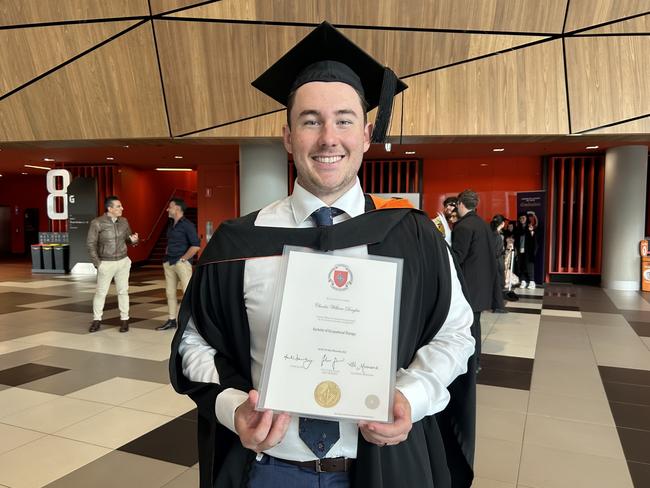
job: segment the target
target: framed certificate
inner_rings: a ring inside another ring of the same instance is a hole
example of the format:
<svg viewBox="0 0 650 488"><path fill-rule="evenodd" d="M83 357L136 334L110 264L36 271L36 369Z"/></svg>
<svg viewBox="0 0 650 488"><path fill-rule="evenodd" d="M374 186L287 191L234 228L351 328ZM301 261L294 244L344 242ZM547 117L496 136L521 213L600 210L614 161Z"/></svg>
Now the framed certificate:
<svg viewBox="0 0 650 488"><path fill-rule="evenodd" d="M279 277L259 391L258 409L287 412L305 417L344 420L392 421L402 272L402 260L377 256L353 257L285 246L282 270Z"/></svg>

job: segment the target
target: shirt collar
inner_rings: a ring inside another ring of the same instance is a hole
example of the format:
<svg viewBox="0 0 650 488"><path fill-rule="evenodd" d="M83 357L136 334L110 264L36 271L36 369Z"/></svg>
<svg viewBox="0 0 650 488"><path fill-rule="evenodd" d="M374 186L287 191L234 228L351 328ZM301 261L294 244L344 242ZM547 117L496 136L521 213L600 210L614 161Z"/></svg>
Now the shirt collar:
<svg viewBox="0 0 650 488"><path fill-rule="evenodd" d="M317 197L306 190L296 181L294 185L294 189L290 198L290 202L294 218L297 225L299 225L310 217L315 210L327 205ZM330 206L338 208L344 212L351 218L361 215L365 210L365 198L357 177L354 185Z"/></svg>

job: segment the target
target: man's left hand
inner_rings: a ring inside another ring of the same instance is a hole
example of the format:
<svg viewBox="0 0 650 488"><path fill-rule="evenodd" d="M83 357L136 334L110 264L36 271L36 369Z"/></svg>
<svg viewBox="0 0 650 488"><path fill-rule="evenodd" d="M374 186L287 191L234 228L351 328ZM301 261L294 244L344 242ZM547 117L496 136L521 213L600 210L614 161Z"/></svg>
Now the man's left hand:
<svg viewBox="0 0 650 488"><path fill-rule="evenodd" d="M139 241L139 237L138 233L135 233L129 236L129 237L132 244L134 244L138 242Z"/></svg>
<svg viewBox="0 0 650 488"><path fill-rule="evenodd" d="M393 410L394 418L392 423L362 422L359 423L359 428L366 441L380 446L395 445L400 443L407 439L409 433L412 427L411 412L410 404L404 395L398 390L396 390L394 399Z"/></svg>

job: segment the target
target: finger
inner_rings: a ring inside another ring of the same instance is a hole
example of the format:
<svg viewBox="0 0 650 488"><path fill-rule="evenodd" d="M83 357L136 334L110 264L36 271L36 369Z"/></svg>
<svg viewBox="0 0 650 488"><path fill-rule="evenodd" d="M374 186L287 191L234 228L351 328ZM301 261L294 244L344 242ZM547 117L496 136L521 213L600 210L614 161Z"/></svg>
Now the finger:
<svg viewBox="0 0 650 488"><path fill-rule="evenodd" d="M265 440L259 446L261 450L264 450L278 445L283 439L288 429L290 421L290 415L284 413L277 415L273 418L271 427Z"/></svg>

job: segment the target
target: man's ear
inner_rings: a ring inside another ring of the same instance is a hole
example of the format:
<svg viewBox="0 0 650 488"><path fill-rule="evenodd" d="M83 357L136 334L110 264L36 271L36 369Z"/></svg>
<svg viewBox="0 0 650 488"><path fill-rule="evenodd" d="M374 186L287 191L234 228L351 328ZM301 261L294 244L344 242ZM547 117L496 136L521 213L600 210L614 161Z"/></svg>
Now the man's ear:
<svg viewBox="0 0 650 488"><path fill-rule="evenodd" d="M365 152L369 149L371 142L372 133L374 128L374 126L372 123L368 122L365 126L364 131L364 152Z"/></svg>
<svg viewBox="0 0 650 488"><path fill-rule="evenodd" d="M287 153L292 154L292 153L291 130L288 125L284 125L282 131L283 129L283 142L285 149Z"/></svg>

